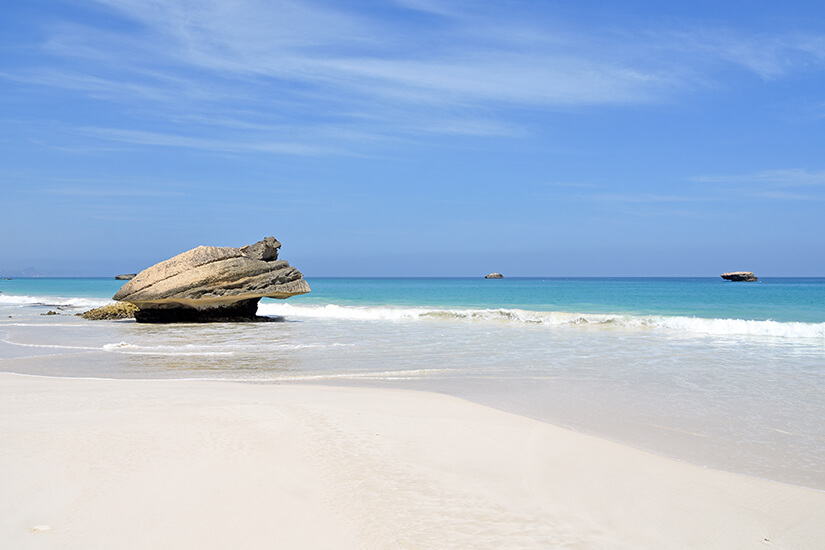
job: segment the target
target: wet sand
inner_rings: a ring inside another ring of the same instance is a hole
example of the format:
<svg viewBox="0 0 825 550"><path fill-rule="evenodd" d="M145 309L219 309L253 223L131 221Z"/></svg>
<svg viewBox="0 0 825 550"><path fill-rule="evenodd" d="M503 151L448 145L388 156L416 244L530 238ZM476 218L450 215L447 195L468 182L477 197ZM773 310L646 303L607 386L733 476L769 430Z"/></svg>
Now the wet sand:
<svg viewBox="0 0 825 550"><path fill-rule="evenodd" d="M697 467L445 395L399 390L172 380L158 381L45 378L1 373L0 384L0 542L7 548L303 548L633 548L762 548L815 549L825 540L825 492Z"/></svg>

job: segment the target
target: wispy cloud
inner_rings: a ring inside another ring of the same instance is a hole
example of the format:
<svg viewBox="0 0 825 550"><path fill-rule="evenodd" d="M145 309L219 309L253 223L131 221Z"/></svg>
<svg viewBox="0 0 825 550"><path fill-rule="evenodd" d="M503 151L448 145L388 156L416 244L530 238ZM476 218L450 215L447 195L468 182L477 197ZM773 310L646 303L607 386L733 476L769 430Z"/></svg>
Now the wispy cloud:
<svg viewBox="0 0 825 550"><path fill-rule="evenodd" d="M0 72L0 77L11 81L76 91L84 92L95 98L118 101L135 101L136 99L158 101L169 101L175 96L171 91L163 87L148 85L133 81L97 77L77 72L49 69L42 69L35 71L22 71L16 74L12 74L8 72Z"/></svg>
<svg viewBox="0 0 825 550"><path fill-rule="evenodd" d="M436 0L392 0L392 2L406 9L442 16L454 16L460 13L453 4L444 1Z"/></svg>
<svg viewBox="0 0 825 550"><path fill-rule="evenodd" d="M376 19L304 2L290 1L263 3L250 0L228 3L216 0L145 3L134 0L101 0L114 14L140 25L141 32L120 35L108 30L68 25L58 26L44 47L52 54L75 60L84 76L66 77L62 85L109 89L107 79L85 73L82 60L132 81L144 70L167 71L184 67L208 71L221 78L244 78L258 92L278 90L294 93L287 84L305 83L329 92L349 92L364 98L379 96L389 101L402 100L454 104L483 101L498 101L533 104L612 103L651 99L663 75L648 73L639 64L607 62L584 54L570 54L570 43L556 52L547 46L551 43L537 31L532 39L520 28L509 28L506 21L489 22L490 29L498 28L497 34L483 36L471 30L483 17L461 20L449 32L460 34L462 40L425 28L406 28L386 19ZM46 73L40 83L60 86L63 79Z"/></svg>
<svg viewBox="0 0 825 550"><path fill-rule="evenodd" d="M544 182L543 185L548 187L555 188L587 189L594 189L599 188L603 186L592 183L585 182L565 181L554 181L550 182Z"/></svg>
<svg viewBox="0 0 825 550"><path fill-rule="evenodd" d="M228 139L224 140L210 139L165 133L116 129L112 128L83 128L79 130L87 135L109 140L141 145L164 147L176 147L209 150L227 153L257 152L287 154L292 155L317 155L333 152L314 145L292 142L260 141L259 142L243 141Z"/></svg>
<svg viewBox="0 0 825 550"><path fill-rule="evenodd" d="M801 169L780 169L755 172L745 174L723 175L703 175L692 178L693 181L707 183L754 183L785 187L802 186L825 186L825 170L819 171L812 171Z"/></svg>
<svg viewBox="0 0 825 550"><path fill-rule="evenodd" d="M323 139L333 125L367 141L382 137L424 134L515 137L527 133L515 119L493 118L488 113L661 102L716 78L719 64L735 64L763 78L777 78L801 67L825 62L825 37L807 34L755 34L698 24L629 28L587 27L524 12L511 12L496 6L425 0L395 0L382 10L367 12L323 1L195 0L95 0L98 8L117 24L63 22L47 27L48 37L40 46L53 62L3 69L0 78L20 83L72 91L94 99L127 105L133 120L142 116L181 123L150 133L121 121L117 128L86 131L97 138L144 146L172 146L237 153L326 154L352 148L352 139L333 145ZM263 139L257 134L240 141L221 138L220 127L267 135L269 126L301 126L306 140ZM427 25L415 18L396 16L410 9L422 15ZM214 127L193 137L192 125Z"/></svg>
<svg viewBox="0 0 825 550"><path fill-rule="evenodd" d="M46 187L39 191L45 194L69 196L74 197L125 197L140 198L163 197L176 197L183 196L184 193L177 191L120 186L116 184L111 184L107 187L102 187L94 185L65 185Z"/></svg>
<svg viewBox="0 0 825 550"><path fill-rule="evenodd" d="M717 187L717 193L725 193L741 198L745 197L762 200L793 201L816 201L825 200L825 194L821 194L825 189L825 171L813 171L795 168L791 169L768 170L742 174L716 175L703 175L692 178L693 182L713 185Z"/></svg>
<svg viewBox="0 0 825 550"><path fill-rule="evenodd" d="M566 195L567 199L606 205L633 205L642 209L681 204L687 207L692 204L700 205L710 203L740 203L744 200L809 201L825 201L825 171L811 171L800 169L782 169L752 172L744 174L714 175L703 175L694 177L688 180L696 184L710 184L690 188L690 194L672 194L649 192L637 192L630 190L619 192L602 192L602 186L563 182L546 185L559 188L569 187L574 190L581 187L580 192ZM643 210L633 210L637 213Z"/></svg>
<svg viewBox="0 0 825 550"><path fill-rule="evenodd" d="M329 91L356 93L361 97L378 97L391 102L401 101L464 105L489 101L534 105L616 103L651 100L668 78L664 74L645 71L639 63L604 60L585 54L569 54L571 43L557 50L547 47L554 43L518 29L507 29L507 22L501 22L492 38L473 33L459 25L460 42L426 29L404 29L385 20L373 20L305 3L280 1L267 7L257 2L236 2L202 1L191 7L187 1L151 4L129 0L107 0L103 3L145 26L147 32L159 38L146 44L154 59L163 59L211 71L240 76L281 79L311 84ZM76 52L102 51L80 45ZM77 44L78 38L64 40L65 44ZM440 48L427 47L429 41L440 44Z"/></svg>
<svg viewBox="0 0 825 550"><path fill-rule="evenodd" d="M820 196L809 194L798 193L782 191L759 191L752 194L755 197L769 200L792 201L801 201L805 202L812 201L825 201L825 196Z"/></svg>
<svg viewBox="0 0 825 550"><path fill-rule="evenodd" d="M651 57L650 61L655 63L668 62L677 64L694 77L710 82L718 77L716 69L728 70L733 64L766 80L773 80L793 72L825 67L825 35L788 31L770 33L764 32L749 32L711 23L704 26L694 23L690 26L676 25L663 29L639 29L639 33L643 38L633 41L631 47L640 47Z"/></svg>
<svg viewBox="0 0 825 550"><path fill-rule="evenodd" d="M796 68L814 63L821 64L825 61L825 37L804 35L776 36L726 37L719 37L709 45L719 56L728 61L743 66L765 79L774 79L792 71Z"/></svg>
<svg viewBox="0 0 825 550"><path fill-rule="evenodd" d="M649 193L595 193L580 197L589 200L614 203L650 204L673 203L692 203L709 202L717 199L705 196L693 196L665 195Z"/></svg>

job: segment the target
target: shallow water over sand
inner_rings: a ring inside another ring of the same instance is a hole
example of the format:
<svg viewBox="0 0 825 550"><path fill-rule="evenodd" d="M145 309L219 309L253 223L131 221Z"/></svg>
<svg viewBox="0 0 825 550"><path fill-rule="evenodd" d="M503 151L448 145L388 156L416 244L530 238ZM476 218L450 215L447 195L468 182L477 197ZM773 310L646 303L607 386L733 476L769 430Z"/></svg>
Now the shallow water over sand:
<svg viewBox="0 0 825 550"><path fill-rule="evenodd" d="M85 296L26 300L5 294L0 304L0 370L54 376L133 378L208 378L271 383L314 383L385 386L446 392L692 462L825 490L825 342L822 323L671 316L654 313L581 313L514 308L434 307L427 304L334 304L304 301L264 302L258 312L282 319L274 323L183 325L140 325L131 321L89 322L72 315L96 303L106 303L105 297Z"/></svg>

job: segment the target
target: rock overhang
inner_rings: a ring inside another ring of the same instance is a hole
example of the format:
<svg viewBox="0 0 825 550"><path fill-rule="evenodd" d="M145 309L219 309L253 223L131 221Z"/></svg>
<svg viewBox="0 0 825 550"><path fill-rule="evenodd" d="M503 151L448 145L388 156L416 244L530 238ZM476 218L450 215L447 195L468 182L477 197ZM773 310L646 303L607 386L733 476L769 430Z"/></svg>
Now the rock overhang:
<svg viewBox="0 0 825 550"><path fill-rule="evenodd" d="M303 279L302 273L285 261L277 259L281 243L271 236L258 242L241 248L200 246L158 263L140 272L117 292L112 299L133 304L139 308L136 319L145 322L205 321L254 319L258 301L264 297L282 299L310 292L309 286Z"/></svg>

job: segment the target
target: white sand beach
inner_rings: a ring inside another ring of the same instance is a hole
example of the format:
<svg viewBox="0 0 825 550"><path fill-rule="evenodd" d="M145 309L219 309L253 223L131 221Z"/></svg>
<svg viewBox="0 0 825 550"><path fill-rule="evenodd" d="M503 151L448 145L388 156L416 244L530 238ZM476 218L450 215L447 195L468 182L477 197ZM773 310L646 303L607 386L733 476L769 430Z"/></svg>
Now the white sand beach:
<svg viewBox="0 0 825 550"><path fill-rule="evenodd" d="M96 380L36 377L1 373L0 390L0 547L12 549L135 549L230 548L329 549L411 548L742 549L755 548L816 549L825 542L825 492L701 468L440 394L396 390L197 381Z"/></svg>

